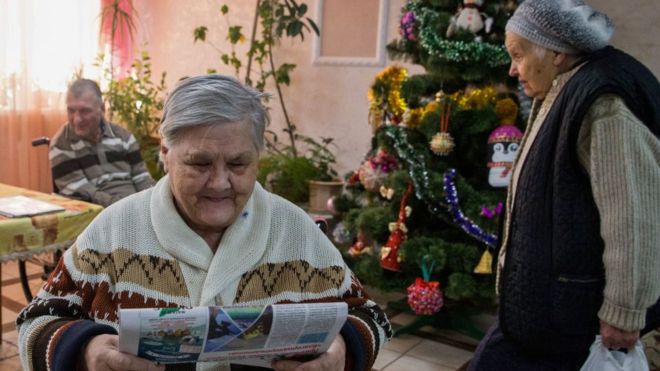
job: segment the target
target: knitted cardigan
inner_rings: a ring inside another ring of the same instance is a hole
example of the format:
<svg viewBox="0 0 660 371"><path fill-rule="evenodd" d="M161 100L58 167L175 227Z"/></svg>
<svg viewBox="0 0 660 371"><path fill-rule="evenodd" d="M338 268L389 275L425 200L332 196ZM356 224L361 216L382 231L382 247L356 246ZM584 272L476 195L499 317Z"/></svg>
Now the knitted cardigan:
<svg viewBox="0 0 660 371"><path fill-rule="evenodd" d="M318 228L304 211L278 196L267 192L257 183L249 200L240 216L225 232L215 255L201 237L186 225L174 206L167 175L155 187L128 197L104 210L79 237L63 258L35 298L19 315L17 320L21 361L26 370L37 369L72 370L79 350L92 336L103 333L115 333L118 329L118 308L181 307L216 305L264 305L273 303L345 301L349 307L349 319L341 331L347 346L347 369L370 370L380 348L391 335L391 327L383 311L367 297L360 283L345 264L339 252ZM225 364L197 363L196 369L228 369Z"/></svg>

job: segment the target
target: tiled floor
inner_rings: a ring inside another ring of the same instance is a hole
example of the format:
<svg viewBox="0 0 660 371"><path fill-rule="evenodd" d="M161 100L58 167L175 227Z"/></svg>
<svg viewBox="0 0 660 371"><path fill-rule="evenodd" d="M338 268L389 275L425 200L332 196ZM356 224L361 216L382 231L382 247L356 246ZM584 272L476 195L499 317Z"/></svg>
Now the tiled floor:
<svg viewBox="0 0 660 371"><path fill-rule="evenodd" d="M382 349L374 365L374 370L385 371L407 371L411 370L420 371L444 371L465 370L479 341L451 330L438 330L427 325L414 332L420 336L406 334L395 337ZM392 315L392 311L387 309L387 302L401 298L401 295L392 294L383 295L370 289L373 298L390 313L390 320L394 328L399 328L410 323L416 318L412 315L404 313ZM480 322L477 327L484 329L489 326L493 319L491 316L481 316L475 320Z"/></svg>
<svg viewBox="0 0 660 371"><path fill-rule="evenodd" d="M425 370L451 371L464 369L472 356L472 352L450 346L430 340L411 335L402 335L391 340L381 352L374 366L374 370L392 371Z"/></svg>
<svg viewBox="0 0 660 371"><path fill-rule="evenodd" d="M464 336L446 331L440 331L429 328L422 328L422 336L404 335L392 339L381 352L374 366L374 370L381 371L443 371L464 370L472 356L472 350L477 341ZM21 370L18 354L17 337L14 323L17 313L27 304L20 286L17 265L14 261L2 264L2 345L0 349L0 371ZM31 277L30 284L35 293L42 283L40 267L32 264L27 264L28 275ZM409 323L414 317L406 314L393 315L391 320L395 327ZM388 301L396 299L397 295L379 294L374 296L383 306ZM447 339L448 341L438 342L433 339ZM454 342L455 346L446 344Z"/></svg>

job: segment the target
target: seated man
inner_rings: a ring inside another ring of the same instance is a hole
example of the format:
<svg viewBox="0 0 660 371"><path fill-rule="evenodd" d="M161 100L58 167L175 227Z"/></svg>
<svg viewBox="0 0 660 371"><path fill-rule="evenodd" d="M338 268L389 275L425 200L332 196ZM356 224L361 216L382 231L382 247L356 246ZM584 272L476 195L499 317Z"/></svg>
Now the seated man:
<svg viewBox="0 0 660 371"><path fill-rule="evenodd" d="M152 186L154 182L147 170L139 152L139 145L134 136L125 129L105 120L103 116L105 110L99 86L96 82L86 79L78 79L69 86L66 99L68 122L59 131L51 142L49 157L55 185L61 194L78 198L107 206L124 197Z"/></svg>

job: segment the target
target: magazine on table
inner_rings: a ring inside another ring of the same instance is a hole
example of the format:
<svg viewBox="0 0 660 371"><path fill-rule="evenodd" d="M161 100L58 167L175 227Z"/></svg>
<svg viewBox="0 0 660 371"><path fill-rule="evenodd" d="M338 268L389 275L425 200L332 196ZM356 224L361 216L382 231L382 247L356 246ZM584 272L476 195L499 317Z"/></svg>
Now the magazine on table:
<svg viewBox="0 0 660 371"><path fill-rule="evenodd" d="M18 196L0 197L0 215L12 218L24 217L38 215L55 212L63 211L65 209L58 205L24 196L20 195Z"/></svg>
<svg viewBox="0 0 660 371"><path fill-rule="evenodd" d="M264 306L244 306L228 307L216 306L185 308L120 309L119 314L120 325L119 340L120 351L165 364L210 361L226 361L236 364L269 367L273 359L294 358L317 355L326 351L345 323L348 310L346 303L289 304L275 304Z"/></svg>

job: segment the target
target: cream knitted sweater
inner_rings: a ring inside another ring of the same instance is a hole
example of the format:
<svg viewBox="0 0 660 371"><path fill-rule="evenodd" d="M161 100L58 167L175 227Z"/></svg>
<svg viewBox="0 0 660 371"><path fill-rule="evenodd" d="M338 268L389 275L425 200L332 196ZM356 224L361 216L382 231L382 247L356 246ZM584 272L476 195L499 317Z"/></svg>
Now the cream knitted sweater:
<svg viewBox="0 0 660 371"><path fill-rule="evenodd" d="M605 243L604 260L606 279L603 303L598 313L599 318L616 327L626 330L638 330L644 327L646 308L655 303L660 295L660 191L660 142L631 112L620 97L612 95L598 97L585 116L578 137L578 159L589 175L595 201L601 216L601 235ZM579 67L557 77L544 100L534 102L530 119L514 168L507 198L508 202L502 246L506 246L519 173L519 164L523 164L529 149L554 101L567 81L578 71ZM501 249L498 263L498 279L506 257L506 251Z"/></svg>
<svg viewBox="0 0 660 371"><path fill-rule="evenodd" d="M66 340L76 327L107 325L111 332L118 329L117 308L142 307L187 307L203 305L261 305L280 302L346 301L349 305L349 321L342 331L354 369L370 369L380 347L391 335L391 329L384 314L377 305L366 296L360 284L343 261L340 254L304 211L278 196L268 193L258 184L239 218L225 231L216 253L212 253L205 241L186 225L174 206L169 184L169 177L165 177L153 188L129 197L103 211L92 223L65 254L62 262L31 304L18 317L21 360L26 369L46 363L52 367L64 353L78 350ZM199 363L197 369L218 369L219 365ZM46 352L37 349L40 343L48 344Z"/></svg>

